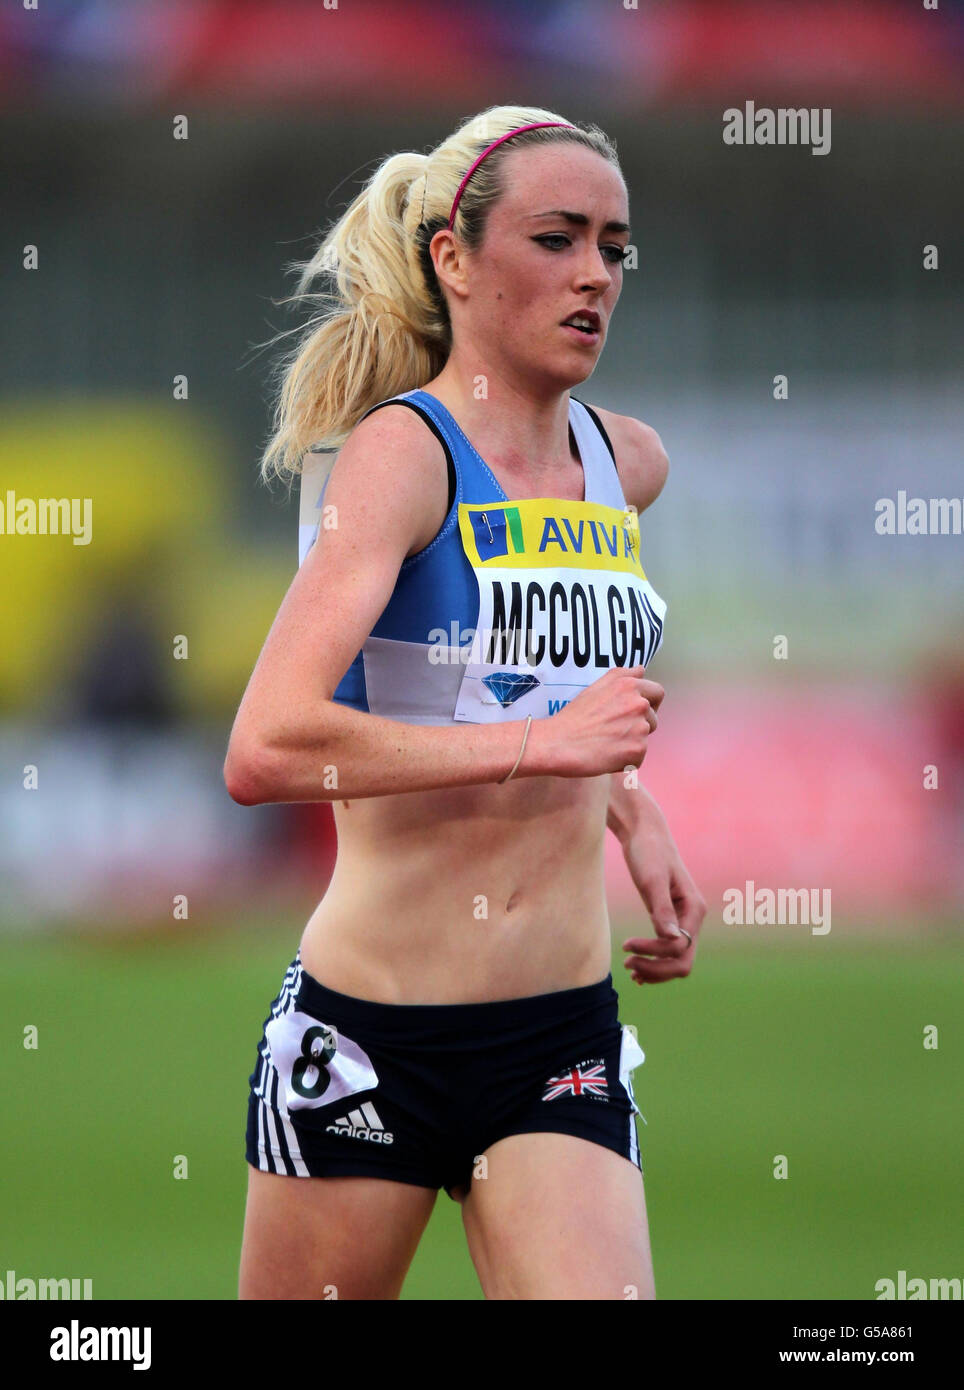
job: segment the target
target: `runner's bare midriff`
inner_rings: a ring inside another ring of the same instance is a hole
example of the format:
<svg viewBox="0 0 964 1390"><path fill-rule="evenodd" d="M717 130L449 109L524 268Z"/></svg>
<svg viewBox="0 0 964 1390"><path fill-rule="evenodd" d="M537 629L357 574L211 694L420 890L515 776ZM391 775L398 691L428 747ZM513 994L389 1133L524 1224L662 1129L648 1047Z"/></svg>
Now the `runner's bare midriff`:
<svg viewBox="0 0 964 1390"><path fill-rule="evenodd" d="M605 896L603 864L609 777L585 778L536 777L515 782L400 794L333 803L338 837L337 863L327 892L306 926L300 949L305 970L335 991L385 1003L464 1003L523 997L593 984L605 977L611 968L610 926Z"/></svg>

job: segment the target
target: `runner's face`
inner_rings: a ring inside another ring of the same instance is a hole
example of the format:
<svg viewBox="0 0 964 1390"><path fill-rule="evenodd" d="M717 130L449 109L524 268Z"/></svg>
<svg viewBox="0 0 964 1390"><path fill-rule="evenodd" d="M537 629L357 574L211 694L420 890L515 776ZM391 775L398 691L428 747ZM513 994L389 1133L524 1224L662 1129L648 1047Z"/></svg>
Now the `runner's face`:
<svg viewBox="0 0 964 1390"><path fill-rule="evenodd" d="M622 286L622 257L629 240L627 192L619 170L596 152L572 143L510 151L502 162L503 195L490 210L481 247L466 258L467 286L465 326L478 350L528 377L541 377L565 388L586 379L596 366ZM579 310L590 311L590 332L564 324Z"/></svg>

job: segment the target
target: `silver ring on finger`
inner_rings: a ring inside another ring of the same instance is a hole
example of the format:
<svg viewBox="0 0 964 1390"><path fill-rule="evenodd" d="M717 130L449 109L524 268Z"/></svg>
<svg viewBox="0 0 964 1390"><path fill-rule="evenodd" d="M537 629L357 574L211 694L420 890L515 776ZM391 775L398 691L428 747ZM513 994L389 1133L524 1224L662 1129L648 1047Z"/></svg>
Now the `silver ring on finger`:
<svg viewBox="0 0 964 1390"><path fill-rule="evenodd" d="M679 930L686 937L690 947L691 947L693 943L693 939L690 933L685 929L680 927Z"/></svg>

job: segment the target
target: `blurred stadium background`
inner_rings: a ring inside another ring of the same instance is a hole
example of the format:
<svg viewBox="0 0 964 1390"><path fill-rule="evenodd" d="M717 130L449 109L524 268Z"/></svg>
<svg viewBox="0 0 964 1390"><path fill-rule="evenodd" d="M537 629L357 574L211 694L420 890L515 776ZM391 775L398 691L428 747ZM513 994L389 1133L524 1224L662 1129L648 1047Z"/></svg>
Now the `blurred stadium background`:
<svg viewBox="0 0 964 1390"><path fill-rule="evenodd" d="M336 852L328 807L239 809L225 794L219 771L235 706L297 561L296 504L255 479L269 418L267 337L294 324L277 303L293 286L285 272L386 153L434 146L460 119L499 101L532 103L604 125L620 147L638 251L600 368L578 395L656 426L671 458L670 483L642 526L645 569L669 605L667 640L652 673L669 692L644 772L710 905L697 969L687 983L639 993L613 971L648 1058L636 1080L658 1289L661 1298L872 1298L876 1278L959 1273L961 911L964 898L964 537L878 535L878 498L964 496L961 283L964 22L958 7L895 3L543 3L539 0L285 0L67 0L0 16L5 226L0 495L91 498L92 543L40 536L0 536L0 986L8 1075L0 1222L0 1267L25 1275L93 1277L95 1297L233 1297L243 1204L246 1079L267 1008ZM722 112L747 102L832 108L832 151L723 146ZM833 930L723 924L722 893L745 884L832 890ZM454 1206L442 1195L404 1296L479 1298ZM611 836L610 901L616 945L644 915ZM788 1154L790 1181L773 1182L773 1155ZM174 1155L189 1157L189 1181L172 1179ZM942 1029L937 1052L921 1046L929 1024ZM926 245L939 247L939 270L923 269ZM28 1024L40 1028L36 1052L21 1045Z"/></svg>

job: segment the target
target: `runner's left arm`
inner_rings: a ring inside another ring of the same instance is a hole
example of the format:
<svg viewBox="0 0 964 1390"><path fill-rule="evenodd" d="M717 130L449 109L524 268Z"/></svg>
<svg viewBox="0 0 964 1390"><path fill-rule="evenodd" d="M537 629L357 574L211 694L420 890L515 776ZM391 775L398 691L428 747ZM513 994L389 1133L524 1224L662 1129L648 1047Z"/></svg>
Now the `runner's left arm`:
<svg viewBox="0 0 964 1390"><path fill-rule="evenodd" d="M634 777L628 786L625 772L610 773L607 825L620 842L625 860L657 934L655 938L630 937L622 943L622 949L629 953L624 963L636 983L656 983L689 975L700 930L707 909L705 902L686 868L657 801ZM680 928L689 933L690 942Z"/></svg>

